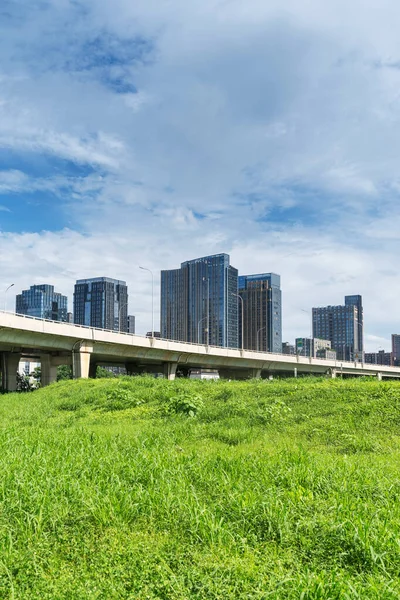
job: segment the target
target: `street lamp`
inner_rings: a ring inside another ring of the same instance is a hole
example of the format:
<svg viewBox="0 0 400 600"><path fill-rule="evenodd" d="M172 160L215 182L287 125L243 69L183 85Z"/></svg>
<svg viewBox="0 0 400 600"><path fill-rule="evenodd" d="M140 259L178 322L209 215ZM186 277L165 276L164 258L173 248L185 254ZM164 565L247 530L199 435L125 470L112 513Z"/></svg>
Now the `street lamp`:
<svg viewBox="0 0 400 600"><path fill-rule="evenodd" d="M238 294L231 292L232 294L233 295L240 299L242 304L241 305L241 329L242 333L241 348L243 351L244 347L244 305L242 296L239 294Z"/></svg>
<svg viewBox="0 0 400 600"><path fill-rule="evenodd" d="M309 356L311 359L312 355L312 348L313 340L312 323L312 311L311 314L311 326L310 339L310 343ZM308 315L310 313L307 310L300 308L300 310Z"/></svg>
<svg viewBox="0 0 400 600"><path fill-rule="evenodd" d="M121 332L121 313L122 309L126 308L127 310L128 306L128 303L124 303L124 304L119 305L118 312L118 331Z"/></svg>
<svg viewBox="0 0 400 600"><path fill-rule="evenodd" d="M200 338L200 327L201 323L207 319L207 316L202 318L198 321L197 334L198 345L199 344L201 343Z"/></svg>
<svg viewBox="0 0 400 600"><path fill-rule="evenodd" d="M207 334L206 339L206 344L208 347L209 343L209 329L210 325L209 312L209 300L210 296L209 285L209 278L207 277L203 277L203 282L206 281L207 283L207 310L206 317L207 321L206 334Z"/></svg>
<svg viewBox="0 0 400 600"><path fill-rule="evenodd" d="M7 298L7 294L8 290L14 286L16 284L12 283L5 289L4 296L4 312L6 312Z"/></svg>
<svg viewBox="0 0 400 600"><path fill-rule="evenodd" d="M259 351L259 334L262 330L266 329L267 326L265 326L257 330L256 338L256 342L257 352Z"/></svg>
<svg viewBox="0 0 400 600"><path fill-rule="evenodd" d="M138 267L141 269L147 271L151 274L152 280L152 338L154 338L154 278L153 273L150 269L140 266Z"/></svg>

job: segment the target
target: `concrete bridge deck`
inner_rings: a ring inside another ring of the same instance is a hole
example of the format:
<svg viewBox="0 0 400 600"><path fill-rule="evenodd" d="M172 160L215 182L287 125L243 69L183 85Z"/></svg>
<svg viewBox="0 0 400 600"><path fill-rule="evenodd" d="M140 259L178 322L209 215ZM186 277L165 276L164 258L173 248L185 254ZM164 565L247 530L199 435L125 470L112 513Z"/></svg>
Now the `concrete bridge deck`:
<svg viewBox="0 0 400 600"><path fill-rule="evenodd" d="M400 368L352 362L329 360L209 346L153 338L28 317L0 311L0 346L2 381L3 390L12 391L16 389L16 373L20 359L40 361L42 366L42 385L47 385L56 380L57 366L67 364L72 365L74 378L94 376L97 364L125 366L129 374L147 372L163 372L167 378L174 379L177 369L200 368L217 369L222 377L237 378L261 377L276 374L314 374L335 376L339 374L350 375L400 378Z"/></svg>

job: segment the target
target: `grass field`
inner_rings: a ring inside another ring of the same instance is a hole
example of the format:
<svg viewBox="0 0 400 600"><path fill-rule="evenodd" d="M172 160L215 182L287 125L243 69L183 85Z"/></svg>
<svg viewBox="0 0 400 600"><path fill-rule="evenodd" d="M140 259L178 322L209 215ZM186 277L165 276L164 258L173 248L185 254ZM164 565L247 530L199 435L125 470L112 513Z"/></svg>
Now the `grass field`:
<svg viewBox="0 0 400 600"><path fill-rule="evenodd" d="M99 599L278 599L283 600L400 599L400 383L353 380L342 381L312 379L236 382L167 381L148 378L122 378L117 380L65 381L33 393L0 396L0 599L74 600Z"/></svg>

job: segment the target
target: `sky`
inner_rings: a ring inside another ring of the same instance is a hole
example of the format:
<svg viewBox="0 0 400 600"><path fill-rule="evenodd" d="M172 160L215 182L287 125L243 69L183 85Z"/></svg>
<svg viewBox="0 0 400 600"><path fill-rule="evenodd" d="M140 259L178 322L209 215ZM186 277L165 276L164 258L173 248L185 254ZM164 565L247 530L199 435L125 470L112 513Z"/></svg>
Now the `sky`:
<svg viewBox="0 0 400 600"><path fill-rule="evenodd" d="M400 4L394 0L268 0L19 0L1 0L0 11L0 303L12 308L15 294L33 284L48 283L69 297L71 311L75 279L102 276L126 280L129 287L129 312L135 315L139 334L151 329L151 277L139 264L154 271L156 307L159 304L159 270L179 267L182 261L226 251L240 274L274 272L281 275L283 302L283 342L311 334L311 307L343 303L345 294L363 295L366 351L390 350L390 333L399 333L400 129ZM16 284L5 296L4 290L12 283Z"/></svg>

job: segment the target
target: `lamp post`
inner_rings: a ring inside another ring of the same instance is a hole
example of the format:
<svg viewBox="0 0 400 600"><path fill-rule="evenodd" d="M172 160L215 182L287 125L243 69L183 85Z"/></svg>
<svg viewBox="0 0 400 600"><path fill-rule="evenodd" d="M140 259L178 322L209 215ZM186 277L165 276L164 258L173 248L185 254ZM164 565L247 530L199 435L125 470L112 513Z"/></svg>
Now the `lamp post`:
<svg viewBox="0 0 400 600"><path fill-rule="evenodd" d="M197 332L197 336L198 344L200 344L201 343L200 338L200 327L201 323L207 319L207 315L206 317L204 317L198 321Z"/></svg>
<svg viewBox="0 0 400 600"><path fill-rule="evenodd" d="M154 338L154 278L153 273L150 269L140 266L138 267L141 269L147 271L151 274L152 282L152 331L152 338Z"/></svg>
<svg viewBox="0 0 400 600"><path fill-rule="evenodd" d="M209 278L207 277L203 277L203 282L206 281L207 283L207 313L206 311L207 326L205 330L207 335L206 336L206 344L208 347L209 343L209 329L210 325L209 314L209 299L210 295L209 290Z"/></svg>
<svg viewBox="0 0 400 600"><path fill-rule="evenodd" d="M118 331L121 332L121 313L122 309L127 308L128 308L128 304L126 303L125 303L120 306L119 305L118 312Z"/></svg>
<svg viewBox="0 0 400 600"><path fill-rule="evenodd" d="M7 294L8 290L14 286L16 284L12 283L5 289L4 296L4 312L6 312L7 300Z"/></svg>
<svg viewBox="0 0 400 600"><path fill-rule="evenodd" d="M259 334L262 330L266 329L267 326L265 326L259 329L258 330L256 336L256 341L257 353L259 350Z"/></svg>
<svg viewBox="0 0 400 600"><path fill-rule="evenodd" d="M313 340L312 323L312 311L311 314L311 326L310 339L310 343L309 356L311 359L312 355L312 348ZM308 315L310 313L307 310L300 308L300 310Z"/></svg>
<svg viewBox="0 0 400 600"><path fill-rule="evenodd" d="M241 300L241 329L242 333L241 348L243 351L244 347L244 308L243 299L241 295L232 292L232 295L235 296Z"/></svg>

